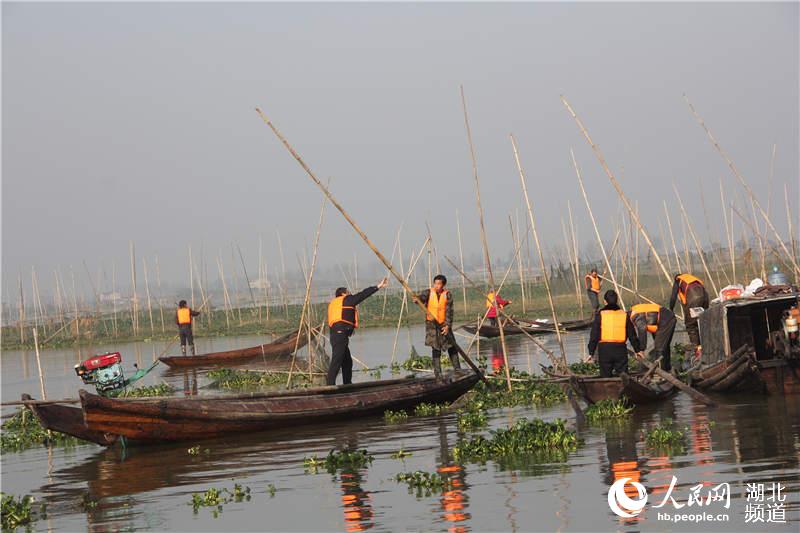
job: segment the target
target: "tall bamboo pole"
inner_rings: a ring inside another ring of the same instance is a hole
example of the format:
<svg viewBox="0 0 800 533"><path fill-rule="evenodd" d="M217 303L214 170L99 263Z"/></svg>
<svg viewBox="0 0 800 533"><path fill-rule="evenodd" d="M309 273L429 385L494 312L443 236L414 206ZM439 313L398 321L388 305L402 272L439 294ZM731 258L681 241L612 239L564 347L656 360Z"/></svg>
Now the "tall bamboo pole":
<svg viewBox="0 0 800 533"><path fill-rule="evenodd" d="M565 98L561 95L561 100L573 118L594 152L601 165L629 213L631 213L638 228L653 254L667 282L671 284L673 282L673 278L669 273L658 255L652 242L647 232L639 219L635 214L628 200L607 164L602 154L599 149L592 140L582 122L572 108Z"/></svg>
<svg viewBox="0 0 800 533"><path fill-rule="evenodd" d="M305 163L299 155L272 123L263 113L258 107L256 111L265 123L274 133L312 180L323 192L356 232L384 265L388 268L391 273L401 284L406 291L413 296L415 296L411 288L406 282L394 269L385 257L375 246L350 216ZM487 383L489 383L481 371L469 357L467 353L456 343L454 347L456 348L467 363L480 378ZM427 310L423 304L417 300L416 303L421 312L427 317Z"/></svg>
<svg viewBox="0 0 800 533"><path fill-rule="evenodd" d="M517 256L517 263L520 286L521 290L522 306L522 311L524 315L526 312L526 300L524 286L524 280L521 257ZM518 236L515 231L513 222L509 214L509 225L511 233L512 243L517 247L519 247L518 242Z"/></svg>
<svg viewBox="0 0 800 533"><path fill-rule="evenodd" d="M75 281L74 270L70 267L71 278L72 284L72 296L74 312L75 316L76 332L76 340L80 340L80 316L78 308L76 283Z"/></svg>
<svg viewBox="0 0 800 533"><path fill-rule="evenodd" d="M134 245L133 241L129 241L129 246L130 258L132 299L131 303L132 307L132 327L134 335L138 335L138 301L136 277L135 245Z"/></svg>
<svg viewBox="0 0 800 533"><path fill-rule="evenodd" d="M155 262L157 283L158 297L157 299L160 318L161 329L162 333L165 333L165 325L163 305L163 294L160 273L160 267L159 262L158 255L155 255Z"/></svg>
<svg viewBox="0 0 800 533"><path fill-rule="evenodd" d="M39 378L40 384L40 389L42 397L42 400L46 401L47 397L45 388L44 375L42 367L40 354L39 349L38 336L36 328L33 328L33 335L35 351L36 358Z"/></svg>
<svg viewBox="0 0 800 533"><path fill-rule="evenodd" d="M725 202L724 191L722 177L720 176L719 184L721 204L721 208L723 215L726 237L726 241L728 248L730 264L731 264L731 283L736 283L736 271L734 255L735 255L731 224L729 225L728 208Z"/></svg>
<svg viewBox="0 0 800 533"><path fill-rule="evenodd" d="M622 298L616 278L607 253L603 244L601 236L598 229L584 185L580 170L574 155L574 151L570 149L571 158L573 164L584 201L593 226L597 242L603 256L605 267L611 277L612 283L618 295L623 309L625 309L624 299Z"/></svg>
<svg viewBox="0 0 800 533"><path fill-rule="evenodd" d="M149 287L149 283L147 265L145 257L142 257L143 268L143 272L145 283L148 312L149 319L151 331L151 335L154 334L155 329L152 310L151 295Z"/></svg>
<svg viewBox="0 0 800 533"><path fill-rule="evenodd" d="M789 205L788 194L788 189L787 184L784 184L784 194L786 214L787 218L788 231L791 247L793 257L797 257L796 240L795 240L792 222L792 218ZM800 284L800 279L795 271L795 285Z"/></svg>
<svg viewBox="0 0 800 533"><path fill-rule="evenodd" d="M458 240L459 254L461 270L464 271L463 249L462 244L462 240L460 226L460 219L459 214L457 208L456 211L457 235ZM462 292L464 311L465 317L468 312L467 307L466 284L466 280L462 274Z"/></svg>
<svg viewBox="0 0 800 533"><path fill-rule="evenodd" d="M115 262L112 262L112 321L114 333L114 337L118 336L117 315L117 300L116 283Z"/></svg>
<svg viewBox="0 0 800 533"><path fill-rule="evenodd" d="M764 242L758 221L753 204L751 200L751 209L752 221L756 232L755 236L759 246L760 258L760 275L762 279L766 279L766 255Z"/></svg>
<svg viewBox="0 0 800 533"><path fill-rule="evenodd" d="M468 117L465 96L462 85L460 90L466 131L472 165L473 175L475 186L477 207L479 216L481 238L484 254L484 259L489 278L490 292L494 294L496 301L496 289L495 282L492 270L488 243L485 230L484 217L481 202L479 178L478 174L477 165ZM501 324L499 330L508 390L512 391L509 363L506 347L504 329ZM497 305L495 300L492 305Z"/></svg>
<svg viewBox="0 0 800 533"><path fill-rule="evenodd" d="M252 305L254 306L254 311L257 306L257 302L250 282L246 267L240 247L237 242L236 246L238 253L242 266L245 279L251 298Z"/></svg>
<svg viewBox="0 0 800 533"><path fill-rule="evenodd" d="M689 265L687 264L685 269L682 267L679 254L678 252L674 235L672 228L671 220L667 206L666 201L663 201L664 212L667 223L669 233L671 240L674 255L676 263L676 267L678 271L684 271L689 269Z"/></svg>
<svg viewBox="0 0 800 533"><path fill-rule="evenodd" d="M554 327L561 354L563 368L568 368L567 359L555 306L552 294L548 275L536 226L535 218L531 202L528 193L524 171L520 159L517 145L513 135L509 135L513 151L515 161L519 175L534 240L537 250L539 261L539 265L543 274L543 279L550 307Z"/></svg>
<svg viewBox="0 0 800 533"><path fill-rule="evenodd" d="M571 207L571 202L568 200L567 204L569 217L569 229L571 240L571 253L573 264L574 278L574 282L576 293L576 301L580 311L580 317L583 321L584 315L583 297L581 297L580 290L581 285L580 276L580 264L578 256L578 250L577 235L573 221L573 217Z"/></svg>
<svg viewBox="0 0 800 533"><path fill-rule="evenodd" d="M714 137L685 94L684 99L695 118L705 131L709 139L712 144L727 163L733 173L750 197L755 206L757 207L765 221L770 228L783 251L790 259L793 267L796 273L800 272L800 267L797 263L796 258L792 256L779 234L772 223L768 215L761 206L756 196L736 167L730 157L719 144Z"/></svg>
<svg viewBox="0 0 800 533"><path fill-rule="evenodd" d="M225 280L224 271L221 260L218 254L217 259L218 270L223 289L223 306L225 314L226 322L226 329L230 330L230 312L231 308L230 301Z"/></svg>
<svg viewBox="0 0 800 533"><path fill-rule="evenodd" d="M287 294L287 283L285 259L280 232L277 228L276 232L279 250L282 272L281 271L282 278L279 287L281 291L282 299L282 305L283 305L286 318L288 320L289 316ZM238 303L238 287L236 299Z"/></svg>
<svg viewBox="0 0 800 533"><path fill-rule="evenodd" d="M428 236L420 249L419 253L415 258L413 249L410 258L410 262L407 274L403 271L402 254L400 260L401 276L408 282L417 264L430 240L430 236ZM399 334L402 322L403 314L407 306L407 295L404 291L404 294L398 319L396 331L391 356L390 365L394 365Z"/></svg>
<svg viewBox="0 0 800 533"><path fill-rule="evenodd" d="M393 264L394 259L399 243L401 231L402 231L403 223L401 222L400 226L396 235L395 240L389 262ZM388 292L386 289L383 293L383 302L381 316L381 320L385 320L385 313L387 304ZM386 276L388 277L390 274L387 270Z"/></svg>
<svg viewBox="0 0 800 533"><path fill-rule="evenodd" d="M704 270L710 281L715 294L719 294L719 290L706 262L702 249L694 231L677 188L677 187L673 181L673 188L677 198L682 213L687 225L691 237L695 245L696 251L700 258Z"/></svg>

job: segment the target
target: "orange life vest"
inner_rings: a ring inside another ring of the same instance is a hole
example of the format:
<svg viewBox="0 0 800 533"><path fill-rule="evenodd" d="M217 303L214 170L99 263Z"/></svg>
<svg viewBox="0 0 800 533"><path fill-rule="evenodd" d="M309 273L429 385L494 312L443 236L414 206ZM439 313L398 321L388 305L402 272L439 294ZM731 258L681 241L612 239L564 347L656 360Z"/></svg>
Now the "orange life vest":
<svg viewBox="0 0 800 533"><path fill-rule="evenodd" d="M679 282L679 286L678 295L680 300L683 305L686 305L686 294L690 286L695 283L699 283L701 287L703 285L702 281L698 278L690 274L682 274L677 277Z"/></svg>
<svg viewBox="0 0 800 533"><path fill-rule="evenodd" d="M179 325L188 325L192 323L191 309L187 307L181 307L183 308L178 308L177 313L177 320Z"/></svg>
<svg viewBox="0 0 800 533"><path fill-rule="evenodd" d="M600 343L625 343L627 339L626 329L627 323L627 315L625 311L621 310L605 310L600 312L601 318L601 334Z"/></svg>
<svg viewBox="0 0 800 533"><path fill-rule="evenodd" d="M437 294L435 290L430 289L427 308L428 312L426 320L430 321L434 321L440 324L444 324L446 317L446 307L449 294L449 291L443 290L441 294Z"/></svg>
<svg viewBox="0 0 800 533"><path fill-rule="evenodd" d="M646 322L646 328L649 333L657 333L660 316L661 305L646 303L644 304L638 304L631 307L631 317L632 323L637 315L644 314Z"/></svg>
<svg viewBox="0 0 800 533"><path fill-rule="evenodd" d="M586 280L589 280L590 283L588 288L592 291L598 294L600 293L601 280L600 280L599 276L594 276L588 273L585 277Z"/></svg>
<svg viewBox="0 0 800 533"><path fill-rule="evenodd" d="M490 291L487 295L486 304L486 308L489 309L493 307L494 307L495 301L495 293ZM500 310L501 309L505 306L498 303L497 306Z"/></svg>
<svg viewBox="0 0 800 533"><path fill-rule="evenodd" d="M344 295L332 299L328 307L328 326L333 327L335 323L342 322L352 325L354 328L358 328L358 312L355 306L344 306Z"/></svg>

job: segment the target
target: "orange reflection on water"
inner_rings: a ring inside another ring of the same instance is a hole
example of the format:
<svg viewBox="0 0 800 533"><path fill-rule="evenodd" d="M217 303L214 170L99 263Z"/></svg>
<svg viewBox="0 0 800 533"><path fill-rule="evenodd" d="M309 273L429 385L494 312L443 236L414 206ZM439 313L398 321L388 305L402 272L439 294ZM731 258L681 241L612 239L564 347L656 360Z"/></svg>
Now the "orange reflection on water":
<svg viewBox="0 0 800 533"><path fill-rule="evenodd" d="M471 515L465 512L467 504L467 498L464 489L464 471L462 465L442 465L436 470L440 475L450 480L453 488L443 493L440 503L443 513L444 519L451 524L448 531L452 533L465 533L469 530L460 523L469 519Z"/></svg>
<svg viewBox="0 0 800 533"><path fill-rule="evenodd" d="M360 487L361 479L360 474L341 472L341 481L342 495L341 500L344 513L345 530L348 532L355 532L364 531L373 527L374 523L372 522L373 514L369 493L365 491Z"/></svg>
<svg viewBox="0 0 800 533"><path fill-rule="evenodd" d="M632 482L640 482L641 476L637 461L618 461L611 464L611 469L613 476L613 483L625 478L629 478L631 480L625 484L624 489L625 494L630 498L635 500L639 499L639 495L638 491ZM636 515L631 518L624 518L620 520L627 524L637 523L640 519L640 515ZM628 509L621 505L619 506L628 513L634 510Z"/></svg>

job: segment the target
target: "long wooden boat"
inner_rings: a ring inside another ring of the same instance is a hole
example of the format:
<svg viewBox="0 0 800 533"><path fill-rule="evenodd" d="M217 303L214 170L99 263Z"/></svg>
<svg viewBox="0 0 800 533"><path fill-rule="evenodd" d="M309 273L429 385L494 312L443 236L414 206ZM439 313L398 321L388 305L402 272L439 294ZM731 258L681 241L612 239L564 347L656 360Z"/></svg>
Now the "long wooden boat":
<svg viewBox="0 0 800 533"><path fill-rule="evenodd" d="M307 345L308 335L301 335L298 340L299 331L295 331L280 338L271 343L240 349L189 356L168 356L159 358L161 362L173 368L181 368L226 365L246 362L261 357L268 357L272 358L290 355L294 352L295 347L299 348Z"/></svg>
<svg viewBox="0 0 800 533"><path fill-rule="evenodd" d="M21 398L25 405L39 420L43 428L72 436L87 441L107 446L113 444L117 439L116 435L90 429L85 425L83 410L78 407L52 403L38 404L29 394L23 394Z"/></svg>
<svg viewBox="0 0 800 533"><path fill-rule="evenodd" d="M215 396L152 398L107 398L81 390L80 394L85 426L93 432L120 436L133 443L152 443L207 438L236 433L253 432L331 420L380 414L387 410L409 409L423 402L436 403L451 402L470 390L478 381L478 377L473 371L459 371L446 379L438 380L432 377L399 379L286 391L232 396Z"/></svg>
<svg viewBox="0 0 800 533"><path fill-rule="evenodd" d="M533 335L537 335L549 333L555 333L555 327L551 321L536 320L532 321L519 319L516 324L507 324L503 326L503 331L504 335L516 335L526 333ZM460 327L472 335L478 332L481 337L490 338L495 338L500 336L500 328L495 326L485 323L478 329L478 322L473 322ZM559 329L562 331L577 331L587 329L591 327L593 319L586 319L584 320L578 320L559 322Z"/></svg>
<svg viewBox="0 0 800 533"><path fill-rule="evenodd" d="M542 368L544 372L551 377L563 382L569 382L574 390L589 404L593 404L603 400L622 400L631 405L654 403L668 399L678 392L677 387L663 380L649 379L640 374L624 374L618 377L605 377L582 375L566 375L556 373L546 368Z"/></svg>
<svg viewBox="0 0 800 533"><path fill-rule="evenodd" d="M800 393L800 344L788 341L783 329L783 314L797 301L798 293L748 297L713 303L699 318L702 353L699 365L689 373L692 385L698 389L721 393L756 392L770 394Z"/></svg>

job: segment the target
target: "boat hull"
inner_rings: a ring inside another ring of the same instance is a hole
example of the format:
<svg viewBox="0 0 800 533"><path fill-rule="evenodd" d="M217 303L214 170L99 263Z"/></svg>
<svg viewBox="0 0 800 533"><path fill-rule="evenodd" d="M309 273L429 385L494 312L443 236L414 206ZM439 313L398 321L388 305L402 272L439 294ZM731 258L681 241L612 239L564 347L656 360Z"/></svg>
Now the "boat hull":
<svg viewBox="0 0 800 533"><path fill-rule="evenodd" d="M117 440L117 436L99 431L90 429L85 425L83 412L81 408L57 404L37 404L28 394L22 394L22 400L26 406L39 420L43 428L72 436L76 438L106 446L111 445Z"/></svg>
<svg viewBox="0 0 800 533"><path fill-rule="evenodd" d="M254 394L246 396L143 399L124 399L106 398L81 390L80 394L86 426L94 431L122 436L132 442L151 443L209 438L234 433L254 432L331 420L381 414L385 411L411 408L423 402L438 403L453 401L471 389L478 382L478 376L471 372L462 371L445 380L429 378L390 380L333 387L325 387L269 394Z"/></svg>
<svg viewBox="0 0 800 533"><path fill-rule="evenodd" d="M593 404L603 400L622 400L629 404L636 405L660 402L669 398L678 392L676 387L666 383L658 384L652 383L645 385L634 378L626 375L622 377L603 378L599 377L576 377L573 381L576 389L588 404Z"/></svg>
<svg viewBox="0 0 800 533"><path fill-rule="evenodd" d="M273 358L291 355L294 351L306 345L308 340L307 335L301 335L299 339L297 331L274 341L275 342L242 349L189 356L170 356L158 358L161 362L172 368L183 368L228 365L248 362L257 358L266 357Z"/></svg>
<svg viewBox="0 0 800 533"><path fill-rule="evenodd" d="M519 325L504 325L503 330L504 336L509 335L516 335L526 333L533 335L538 335L550 333L555 333L555 329L551 323L519 321ZM481 337L490 338L495 338L500 336L500 328L489 324L485 324L478 328L477 323L473 323L462 326L462 329L473 335L478 332ZM591 327L592 319L565 322L561 323L559 329L562 331L578 331Z"/></svg>

